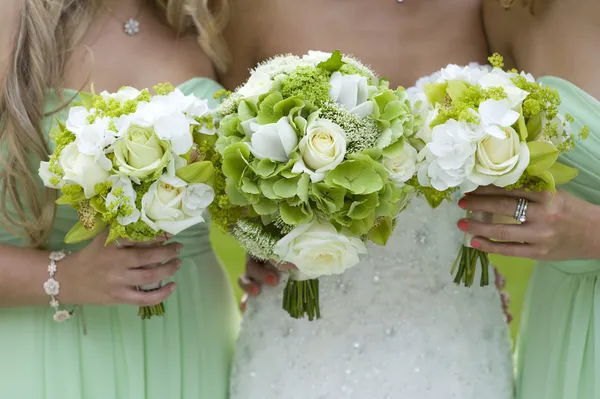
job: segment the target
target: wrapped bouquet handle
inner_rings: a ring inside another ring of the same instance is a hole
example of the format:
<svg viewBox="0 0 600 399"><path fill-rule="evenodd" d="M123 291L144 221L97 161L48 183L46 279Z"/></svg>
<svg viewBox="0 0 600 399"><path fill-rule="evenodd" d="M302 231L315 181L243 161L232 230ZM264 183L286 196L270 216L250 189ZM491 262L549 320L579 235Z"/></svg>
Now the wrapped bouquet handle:
<svg viewBox="0 0 600 399"><path fill-rule="evenodd" d="M480 280L480 286L485 286L489 285L489 258L487 253L473 247L471 243L473 235L469 233L465 233L462 247L453 265L451 273L455 275L454 282L457 284L463 283L467 288L473 284L475 278L478 262L481 266L482 270ZM477 211L469 211L466 218L490 224L493 220L493 215L487 212Z"/></svg>
<svg viewBox="0 0 600 399"><path fill-rule="evenodd" d="M321 318L319 296L319 280L310 278L304 275L299 270L290 270L289 277L284 290L283 307L292 318L300 319L306 317L311 321Z"/></svg>

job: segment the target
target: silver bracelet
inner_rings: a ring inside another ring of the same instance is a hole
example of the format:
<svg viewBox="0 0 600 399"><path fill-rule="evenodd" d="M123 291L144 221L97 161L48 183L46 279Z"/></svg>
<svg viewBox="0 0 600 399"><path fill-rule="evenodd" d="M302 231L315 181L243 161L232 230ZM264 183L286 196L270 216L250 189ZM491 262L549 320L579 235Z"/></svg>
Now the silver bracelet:
<svg viewBox="0 0 600 399"><path fill-rule="evenodd" d="M63 322L67 320L72 316L73 312L62 309L60 309L60 304L57 298L60 292L60 283L54 278L57 271L57 263L65 258L67 254L63 251L50 252L49 259L49 264L47 269L49 274L49 278L43 285L45 293L50 296L51 299L49 303L55 312L53 317L54 321Z"/></svg>

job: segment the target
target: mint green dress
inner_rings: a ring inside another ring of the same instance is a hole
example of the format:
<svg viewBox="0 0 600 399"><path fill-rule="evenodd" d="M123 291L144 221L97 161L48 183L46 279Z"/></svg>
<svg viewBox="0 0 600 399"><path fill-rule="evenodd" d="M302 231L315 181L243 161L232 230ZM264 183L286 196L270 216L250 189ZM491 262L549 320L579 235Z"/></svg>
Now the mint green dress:
<svg viewBox="0 0 600 399"><path fill-rule="evenodd" d="M239 323L239 317L231 287L210 246L208 227L204 224L181 233L174 239L184 244L182 254L183 264L174 278L178 285L177 290L166 300L166 317L142 321L137 315L137 308L133 306L100 307L86 306L72 319L63 323L53 322L51 307L0 309L0 398L12 399L227 399L228 393L230 364ZM76 214L69 207L59 206L51 240L51 249L77 250L63 244L64 234L76 223ZM212 80L197 77L179 86L184 93L212 100L212 94L221 87ZM0 228L0 244L21 245L20 240ZM64 120L68 113L64 110L42 122L47 133L55 122L55 117ZM55 94L49 94L46 105L47 111L56 110L61 103ZM64 96L73 96L75 92L66 92ZM82 333L84 321L87 334ZM57 275L60 282L60 263Z"/></svg>
<svg viewBox="0 0 600 399"><path fill-rule="evenodd" d="M529 285L516 357L517 377L517 399L600 399L600 260L574 260L561 262L539 262L535 267ZM574 150L561 157L561 162L579 169L580 173L576 179L561 188L589 202L600 205L600 102L569 82L558 78L546 77L541 82L559 91L562 98L562 111L572 114L576 118L577 128L587 124L591 131L587 140L578 142Z"/></svg>

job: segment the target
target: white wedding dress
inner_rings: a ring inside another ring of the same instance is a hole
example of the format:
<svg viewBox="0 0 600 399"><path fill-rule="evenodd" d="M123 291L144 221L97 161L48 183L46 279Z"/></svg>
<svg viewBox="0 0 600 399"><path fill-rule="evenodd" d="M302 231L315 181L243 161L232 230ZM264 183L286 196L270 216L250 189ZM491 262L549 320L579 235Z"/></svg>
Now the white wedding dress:
<svg viewBox="0 0 600 399"><path fill-rule="evenodd" d="M320 286L322 318L317 321L291 319L280 307L285 283L276 288L264 287L262 294L249 303L242 326L232 376L230 399L513 399L513 376L510 338L501 305L500 295L491 280L489 288L467 288L453 284L450 268L464 237L456 227L456 222L465 214L456 205L445 203L433 211L423 199L415 199L399 216L397 229L386 247L369 246L369 255L358 265L342 275L320 278Z"/></svg>

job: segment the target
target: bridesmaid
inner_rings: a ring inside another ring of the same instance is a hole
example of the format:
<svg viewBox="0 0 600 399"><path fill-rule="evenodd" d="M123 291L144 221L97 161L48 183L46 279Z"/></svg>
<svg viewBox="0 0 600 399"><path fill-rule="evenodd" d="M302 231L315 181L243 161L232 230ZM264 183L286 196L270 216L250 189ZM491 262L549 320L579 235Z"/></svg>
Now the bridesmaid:
<svg viewBox="0 0 600 399"><path fill-rule="evenodd" d="M86 88L92 80L97 90L116 91L122 84L145 88L160 82L173 82L185 93L212 100L213 93L221 88L215 81L211 61L221 66L219 33L224 20L217 14L211 15L204 0L4 0L0 17L0 220L0 355L0 396L4 398L69 399L173 399L178 398L227 399L229 369L239 318L230 286L211 249L206 225L190 229L174 238L177 243L147 248L104 246L102 237L85 246L64 247L63 237L78 218L73 210L61 206L56 213L52 193L44 190L36 172L40 159L46 159L49 150L48 133L58 119L65 121L67 102L77 96L77 91L62 88ZM64 306L83 305L68 322L56 323L42 284L48 279L49 251L63 249L73 253L58 261L56 275L61 287L58 299ZM156 304L166 299L166 317L143 321L137 316L136 306ZM136 286L171 278L173 282L150 294L136 290ZM227 3L223 0L213 4L226 15ZM139 269L140 265L167 263L150 270Z"/></svg>
<svg viewBox="0 0 600 399"><path fill-rule="evenodd" d="M575 131L586 125L591 129L586 141L578 141L575 150L561 157L560 161L581 171L578 177L561 188L552 199L551 194L484 188L460 202L465 209L514 216L519 197L528 200L527 221L521 225L488 225L469 221L468 231L476 235L475 242L484 250L502 255L533 258L538 261L531 279L517 349L517 398L522 399L600 399L600 384L596 381L600 371L600 233L600 114L600 54L598 50L600 7L598 0L484 0L485 25L492 50L505 55L508 64L541 77L540 81L558 91L562 98L562 112L572 114L576 120ZM493 242L489 239L497 239L505 242Z"/></svg>

